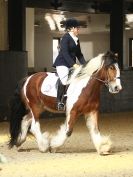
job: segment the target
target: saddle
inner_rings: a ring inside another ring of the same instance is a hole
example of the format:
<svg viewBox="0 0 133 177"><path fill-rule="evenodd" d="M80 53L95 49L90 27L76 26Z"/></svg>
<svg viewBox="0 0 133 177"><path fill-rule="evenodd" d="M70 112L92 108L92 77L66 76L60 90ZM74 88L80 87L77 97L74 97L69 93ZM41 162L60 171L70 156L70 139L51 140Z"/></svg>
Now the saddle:
<svg viewBox="0 0 133 177"><path fill-rule="evenodd" d="M61 82L57 74L58 73L53 73L47 72L47 76L44 80L41 87L41 92L46 95L48 96L57 97L57 91L58 89L61 84Z"/></svg>
<svg viewBox="0 0 133 177"><path fill-rule="evenodd" d="M57 81L59 78L56 73L53 73L47 72L47 76L44 80L41 87L41 92L44 94L48 96L57 97Z"/></svg>

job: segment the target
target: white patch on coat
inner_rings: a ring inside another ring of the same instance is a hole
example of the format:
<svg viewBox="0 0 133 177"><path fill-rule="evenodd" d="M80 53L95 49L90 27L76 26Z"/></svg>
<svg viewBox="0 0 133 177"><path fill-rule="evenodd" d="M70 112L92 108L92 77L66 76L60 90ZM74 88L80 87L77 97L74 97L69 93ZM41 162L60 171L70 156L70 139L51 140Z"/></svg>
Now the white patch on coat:
<svg viewBox="0 0 133 177"><path fill-rule="evenodd" d="M122 89L120 77L120 70L117 63L115 63L114 66L116 70L116 76L113 81L111 81L108 83L109 87L109 92L112 93L117 93Z"/></svg>
<svg viewBox="0 0 133 177"><path fill-rule="evenodd" d="M26 95L27 91L27 88L26 90L27 86L27 85L32 76L32 75L28 77L23 87L23 89L24 95L28 103L29 101L28 97L27 99L27 93Z"/></svg>
<svg viewBox="0 0 133 177"><path fill-rule="evenodd" d="M83 88L86 87L86 86L89 81L90 77L88 75L88 77L81 79L81 80L77 78L71 83L68 89L67 94L67 112L69 112L78 99L78 98L81 93Z"/></svg>
<svg viewBox="0 0 133 177"><path fill-rule="evenodd" d="M120 70L117 63L116 62L115 67L117 72L116 77L116 85L118 85L120 90L122 89L120 77Z"/></svg>

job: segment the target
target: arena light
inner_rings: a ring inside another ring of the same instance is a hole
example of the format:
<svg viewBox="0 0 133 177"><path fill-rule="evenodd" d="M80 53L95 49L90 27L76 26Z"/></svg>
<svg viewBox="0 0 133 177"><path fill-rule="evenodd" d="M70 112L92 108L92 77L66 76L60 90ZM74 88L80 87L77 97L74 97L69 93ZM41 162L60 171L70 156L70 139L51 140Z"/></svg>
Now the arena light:
<svg viewBox="0 0 133 177"><path fill-rule="evenodd" d="M64 28L62 28L60 23L62 20L66 20L65 19L64 15L58 14L53 14L52 16L55 21L59 31L64 31Z"/></svg>
<svg viewBox="0 0 133 177"><path fill-rule="evenodd" d="M56 27L54 19L53 19L49 13L47 13L44 18L45 18L45 19L49 25L50 29L52 30L56 30Z"/></svg>
<svg viewBox="0 0 133 177"><path fill-rule="evenodd" d="M126 19L127 23L133 23L133 14L126 14Z"/></svg>

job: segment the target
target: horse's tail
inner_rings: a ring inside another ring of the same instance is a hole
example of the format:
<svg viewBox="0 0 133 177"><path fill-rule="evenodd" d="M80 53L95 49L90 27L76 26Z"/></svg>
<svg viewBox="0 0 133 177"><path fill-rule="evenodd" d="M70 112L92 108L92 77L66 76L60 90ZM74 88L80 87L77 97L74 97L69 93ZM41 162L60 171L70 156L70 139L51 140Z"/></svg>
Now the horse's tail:
<svg viewBox="0 0 133 177"><path fill-rule="evenodd" d="M16 88L15 91L15 92L11 100L9 105L10 109L9 121L10 125L10 134L9 147L11 148L15 145L17 145L17 142L18 136L21 131L21 122L24 115L26 115L26 108L21 98L21 91L24 84L27 78L22 79L19 83L18 83Z"/></svg>

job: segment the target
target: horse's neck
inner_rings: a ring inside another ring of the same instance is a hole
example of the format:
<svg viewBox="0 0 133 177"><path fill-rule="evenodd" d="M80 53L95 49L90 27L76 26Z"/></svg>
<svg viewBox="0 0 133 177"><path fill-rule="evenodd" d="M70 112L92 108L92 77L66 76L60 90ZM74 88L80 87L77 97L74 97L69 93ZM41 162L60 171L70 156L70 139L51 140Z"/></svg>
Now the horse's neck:
<svg viewBox="0 0 133 177"><path fill-rule="evenodd" d="M96 100L96 98L99 99L100 95L100 91L102 86L104 82L101 81L104 81L104 77L103 77L102 73L98 73L100 74L95 75L95 77L91 76L93 77L88 81L88 83L85 88L84 91L86 96L91 97L93 100L93 96Z"/></svg>
<svg viewBox="0 0 133 177"><path fill-rule="evenodd" d="M89 92L90 91L92 95L97 95L97 97L100 93L101 88L102 84L99 80L97 80L94 78L93 77L90 81L89 86L88 84L89 88Z"/></svg>

